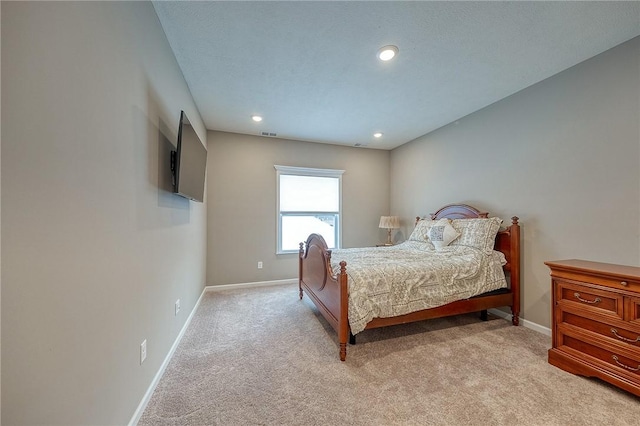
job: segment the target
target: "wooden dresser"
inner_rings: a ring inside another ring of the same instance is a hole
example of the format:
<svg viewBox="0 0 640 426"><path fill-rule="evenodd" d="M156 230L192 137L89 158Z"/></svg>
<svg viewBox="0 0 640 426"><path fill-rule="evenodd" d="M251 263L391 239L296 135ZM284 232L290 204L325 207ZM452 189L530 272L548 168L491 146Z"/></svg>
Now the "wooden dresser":
<svg viewBox="0 0 640 426"><path fill-rule="evenodd" d="M597 377L634 394L640 397L640 268L574 259L544 262L551 269L552 285L552 347L548 352L549 363L574 374Z"/></svg>

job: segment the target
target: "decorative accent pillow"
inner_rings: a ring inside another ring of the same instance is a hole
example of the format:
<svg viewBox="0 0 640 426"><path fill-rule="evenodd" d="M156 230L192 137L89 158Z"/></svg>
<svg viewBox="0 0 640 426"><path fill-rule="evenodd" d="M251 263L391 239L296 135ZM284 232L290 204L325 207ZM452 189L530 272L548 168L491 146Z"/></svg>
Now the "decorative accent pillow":
<svg viewBox="0 0 640 426"><path fill-rule="evenodd" d="M502 223L502 219L495 217L490 218L458 219L452 219L452 225L454 229L460 233L460 237L450 245L456 245L473 247L481 250L487 254L491 254L494 248L496 236Z"/></svg>
<svg viewBox="0 0 640 426"><path fill-rule="evenodd" d="M447 246L457 238L461 235L450 223L449 219L444 218L437 221L429 230L428 235L430 240L433 244L437 251Z"/></svg>

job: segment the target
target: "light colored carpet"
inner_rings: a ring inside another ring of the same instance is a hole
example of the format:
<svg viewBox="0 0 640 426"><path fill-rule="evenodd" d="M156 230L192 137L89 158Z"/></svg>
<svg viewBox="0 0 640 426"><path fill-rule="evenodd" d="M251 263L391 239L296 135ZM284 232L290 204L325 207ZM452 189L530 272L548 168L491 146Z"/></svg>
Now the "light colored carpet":
<svg viewBox="0 0 640 426"><path fill-rule="evenodd" d="M366 331L358 335L357 345L348 347L347 362L339 362L336 334L319 314L307 297L300 302L294 285L206 293L184 337L140 420L139 425L533 425L640 425L640 399L597 380L571 375L547 363L547 349L551 346L549 337L500 319L483 322L474 314Z"/></svg>

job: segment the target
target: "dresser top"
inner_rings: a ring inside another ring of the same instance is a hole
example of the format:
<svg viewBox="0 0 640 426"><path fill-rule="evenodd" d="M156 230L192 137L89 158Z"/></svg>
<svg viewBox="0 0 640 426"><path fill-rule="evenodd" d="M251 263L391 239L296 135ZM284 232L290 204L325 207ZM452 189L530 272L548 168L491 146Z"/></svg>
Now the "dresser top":
<svg viewBox="0 0 640 426"><path fill-rule="evenodd" d="M640 267L615 264L598 262L576 259L570 259L566 260L561 260L544 262L547 266L553 270L562 270L589 273L595 275L605 275L618 277L624 279L640 279Z"/></svg>

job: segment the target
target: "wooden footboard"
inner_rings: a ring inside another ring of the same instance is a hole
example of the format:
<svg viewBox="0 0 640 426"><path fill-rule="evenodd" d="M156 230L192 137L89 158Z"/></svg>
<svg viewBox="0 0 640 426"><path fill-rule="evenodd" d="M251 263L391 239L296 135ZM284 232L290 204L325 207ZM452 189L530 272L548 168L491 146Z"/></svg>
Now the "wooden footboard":
<svg viewBox="0 0 640 426"><path fill-rule="evenodd" d="M312 233L305 243L300 243L299 260L299 296L301 300L305 291L321 313L338 334L340 360L345 361L347 344L350 334L350 328L348 320L348 304L347 265L345 261L340 262L340 272L334 276L331 267L331 252L322 236ZM497 292L492 292L471 298L450 303L446 305L391 318L375 318L367 324L366 329L412 322L427 319L480 311L510 305L513 325L519 325L520 301L520 228L517 217L513 217L511 225L497 234L495 249L504 253L507 263L504 268L508 275L509 289ZM472 218L487 217L487 214L466 205L449 205L439 210L432 218L437 219L444 217L457 218Z"/></svg>
<svg viewBox="0 0 640 426"><path fill-rule="evenodd" d="M343 362L346 358L346 346L349 335L348 310L348 290L347 283L346 262L340 262L340 272L335 277L331 269L331 253L323 237L317 234L311 234L305 243L300 243L299 280L299 296L302 300L304 289L325 318L337 332L340 348L340 358Z"/></svg>

